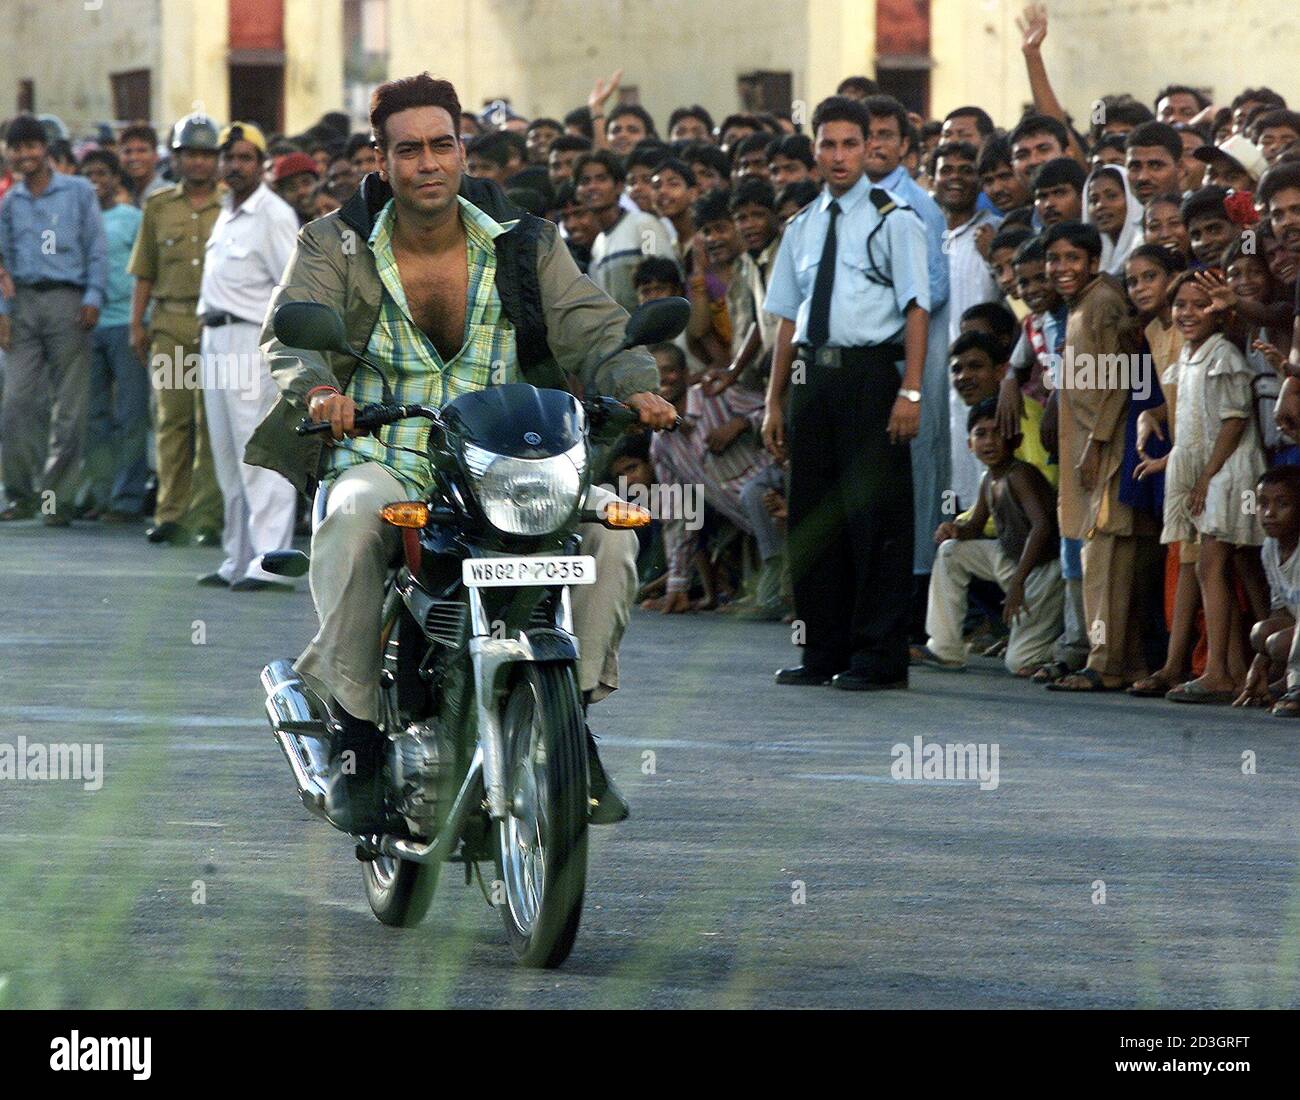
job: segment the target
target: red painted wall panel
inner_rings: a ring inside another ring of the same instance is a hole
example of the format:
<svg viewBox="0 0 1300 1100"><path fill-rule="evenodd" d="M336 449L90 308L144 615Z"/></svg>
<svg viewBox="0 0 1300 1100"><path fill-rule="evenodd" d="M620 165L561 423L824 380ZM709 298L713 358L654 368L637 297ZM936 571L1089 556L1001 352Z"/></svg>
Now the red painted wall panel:
<svg viewBox="0 0 1300 1100"><path fill-rule="evenodd" d="M229 48L233 50L240 49L284 49L283 25L284 21L283 0L229 0Z"/></svg>

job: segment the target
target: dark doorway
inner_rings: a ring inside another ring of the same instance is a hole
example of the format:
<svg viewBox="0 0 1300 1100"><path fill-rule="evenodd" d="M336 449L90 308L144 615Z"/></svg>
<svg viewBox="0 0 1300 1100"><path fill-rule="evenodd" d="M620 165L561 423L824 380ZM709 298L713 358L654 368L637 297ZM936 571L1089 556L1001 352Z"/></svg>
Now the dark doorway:
<svg viewBox="0 0 1300 1100"><path fill-rule="evenodd" d="M876 77L881 92L892 96L897 99L910 111L926 117L928 110L930 72L928 67L882 67L878 61Z"/></svg>
<svg viewBox="0 0 1300 1100"><path fill-rule="evenodd" d="M284 77L282 65L255 65L231 64L229 81L230 93L230 119L254 122L267 133L283 131L283 105Z"/></svg>

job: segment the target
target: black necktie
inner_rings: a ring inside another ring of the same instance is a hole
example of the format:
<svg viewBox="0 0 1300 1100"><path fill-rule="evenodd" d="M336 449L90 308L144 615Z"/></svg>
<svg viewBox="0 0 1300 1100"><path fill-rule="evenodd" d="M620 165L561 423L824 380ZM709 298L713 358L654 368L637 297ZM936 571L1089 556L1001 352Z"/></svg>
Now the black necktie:
<svg viewBox="0 0 1300 1100"><path fill-rule="evenodd" d="M829 206L830 220L820 261L818 267L812 296L806 337L808 344L815 348L823 347L829 339L830 308L834 279L837 249L836 222L840 209L837 201L832 201Z"/></svg>

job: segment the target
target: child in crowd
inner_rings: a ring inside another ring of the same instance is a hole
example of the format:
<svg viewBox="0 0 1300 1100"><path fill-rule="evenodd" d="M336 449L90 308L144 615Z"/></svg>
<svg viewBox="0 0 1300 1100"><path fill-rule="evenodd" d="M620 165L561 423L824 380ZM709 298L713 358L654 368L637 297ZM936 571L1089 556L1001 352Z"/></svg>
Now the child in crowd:
<svg viewBox="0 0 1300 1100"><path fill-rule="evenodd" d="M969 410L988 400L997 400L1007 369L1008 354L1005 337L1000 338L984 326L983 319L967 317L976 307L972 307L962 319L962 332L949 349L951 378L954 390ZM1011 433L1004 432L1004 438L1020 440L1013 447L1013 457L1029 463L1039 470L1054 488L1058 479L1059 467L1052 463L1040 439L1043 410L1035 401L1023 403L1020 419Z"/></svg>
<svg viewBox="0 0 1300 1100"><path fill-rule="evenodd" d="M1182 336L1173 323L1168 291L1172 280L1184 267L1180 255L1155 245L1143 245L1133 253L1126 268L1126 290L1144 326L1144 345L1157 386L1154 404L1139 410L1134 427L1133 449L1138 460L1130 469L1126 455L1130 485L1151 484L1149 501L1159 506L1163 521L1164 472L1168 461L1168 439L1176 413L1176 362L1182 346ZM1195 541L1182 541L1169 546L1166 559L1167 622L1169 633L1164 662L1157 671L1129 686L1130 695L1159 698L1186 679L1197 638L1200 589L1195 572L1200 549Z"/></svg>
<svg viewBox="0 0 1300 1100"><path fill-rule="evenodd" d="M1049 392L1043 378L1063 346L1068 310L1046 274L1045 255L1040 238L1032 236L1023 240L1012 259L1018 294L1029 312L1022 322L1022 332L1011 357L1012 370L1004 380L999 398L999 421L1005 433L1013 431L1023 415L1022 402L1027 399L1046 407Z"/></svg>
<svg viewBox="0 0 1300 1100"><path fill-rule="evenodd" d="M1034 235L1031 229L1025 226L1013 225L998 230L989 243L988 266L1001 293L1018 320L1022 321L1028 314L1029 309L1019 295L1014 259L1017 251L1023 243Z"/></svg>
<svg viewBox="0 0 1300 1100"><path fill-rule="evenodd" d="M1096 227L1069 221L1052 227L1044 236L1048 275L1069 308L1065 345L1067 355L1060 365L1054 395L1059 411L1060 496L1059 512L1061 536L1082 541L1083 605L1090 650L1085 667L1047 684L1050 690L1076 692L1119 689L1146 673L1132 601L1138 539L1145 519L1119 500L1120 468L1123 460L1124 424L1129 397L1130 370L1108 368L1105 363L1134 363L1139 342L1122 290L1113 277L1100 273L1102 242Z"/></svg>
<svg viewBox="0 0 1300 1100"><path fill-rule="evenodd" d="M1185 266L1191 259L1191 248L1186 226L1181 215L1182 196L1172 193L1152 198L1145 208L1143 216L1143 235L1145 243L1157 245L1180 256Z"/></svg>
<svg viewBox="0 0 1300 1100"><path fill-rule="evenodd" d="M969 447L986 468L975 507L968 518L941 524L934 535L939 548L930 585L926 624L929 642L912 650L915 663L956 670L965 666L962 632L969 582L977 578L998 583L1005 593L1003 618L1011 629L1004 664L1013 675L1027 676L1049 656L1060 626L1063 591L1060 575L1054 491L1037 468L1012 455L1018 439L1006 440L997 426L996 402L990 395L969 412ZM995 540L983 537L988 520L994 519L998 534Z"/></svg>
<svg viewBox="0 0 1300 1100"><path fill-rule="evenodd" d="M1300 506L1300 467L1282 467L1264 472L1259 481L1256 500L1264 536L1261 556L1271 595L1271 614L1257 623L1250 634L1255 655L1243 691L1234 702L1235 707L1272 706L1274 715L1300 718L1300 661L1293 662L1289 657L1295 645L1295 623L1300 611Z"/></svg>
<svg viewBox="0 0 1300 1100"><path fill-rule="evenodd" d="M1242 355L1223 334L1224 316L1190 270L1179 274L1171 285L1172 317L1185 341L1177 363L1178 398L1172 450L1167 466L1163 542L1200 540L1200 556L1197 569L1206 619L1208 652L1205 673L1170 690L1165 698L1186 703L1230 703L1239 695L1240 685L1230 673L1232 578L1235 573L1245 588L1256 622L1267 616L1266 586L1257 550L1263 539L1250 497L1265 464L1253 418L1250 369Z"/></svg>
<svg viewBox="0 0 1300 1100"><path fill-rule="evenodd" d="M1212 267L1218 264L1226 248L1238 234L1238 229L1230 219L1224 203L1228 193L1221 188L1205 187L1194 192L1183 200L1180 211L1188 236L1190 249L1195 262L1192 266Z"/></svg>

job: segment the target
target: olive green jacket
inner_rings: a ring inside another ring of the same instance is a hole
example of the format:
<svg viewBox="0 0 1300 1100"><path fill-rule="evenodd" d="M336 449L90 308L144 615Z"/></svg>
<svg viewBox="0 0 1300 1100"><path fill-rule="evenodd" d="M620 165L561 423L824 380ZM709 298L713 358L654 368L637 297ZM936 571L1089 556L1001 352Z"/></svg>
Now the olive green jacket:
<svg viewBox="0 0 1300 1100"><path fill-rule="evenodd" d="M368 241L372 224L391 193L374 173L344 208L303 226L295 251L271 302L261 335L261 346L280 394L275 404L251 437L244 454L247 463L279 472L304 492L310 479L320 475L325 440L319 435L298 436L294 429L306 413L306 394L312 389L326 384L345 391L358 362L350 356L288 348L273 336L271 318L278 304L293 301L311 301L332 306L343 318L349 344L364 352L380 311L383 288ZM624 400L636 392L658 391L658 373L653 357L641 348L623 352L597 371L597 362L621 343L627 313L580 272L552 223L543 224L537 247L537 274L549 348L556 366L541 384L556 384L564 374L574 378L587 396L602 394ZM493 183L464 177L460 193L501 223L522 215Z"/></svg>

